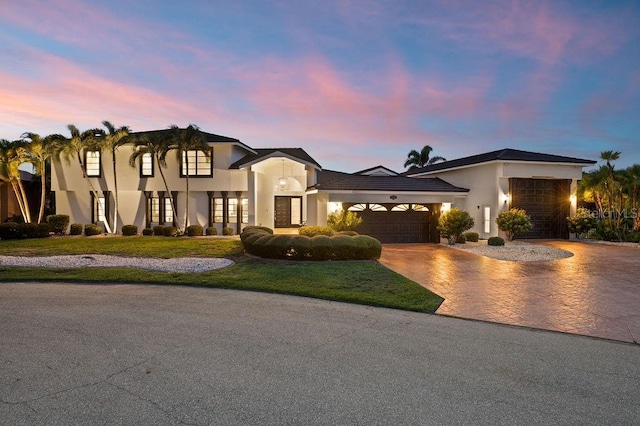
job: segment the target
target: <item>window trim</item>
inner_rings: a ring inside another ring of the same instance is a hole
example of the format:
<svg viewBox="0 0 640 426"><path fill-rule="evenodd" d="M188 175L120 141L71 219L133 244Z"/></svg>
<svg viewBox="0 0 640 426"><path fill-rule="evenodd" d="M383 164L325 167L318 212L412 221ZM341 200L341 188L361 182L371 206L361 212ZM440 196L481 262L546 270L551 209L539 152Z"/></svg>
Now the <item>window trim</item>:
<svg viewBox="0 0 640 426"><path fill-rule="evenodd" d="M153 155L150 153L145 153L141 155L139 171L140 178L153 178L155 173L155 161ZM151 164L151 173L149 174L144 174L143 170L144 164L144 159L147 155L149 156Z"/></svg>
<svg viewBox="0 0 640 426"><path fill-rule="evenodd" d="M201 155L206 157L204 153L200 150L192 150L182 151L182 155L180 161L180 178L186 178L187 176L185 173L185 165L184 156L191 152L195 152L196 158L196 165L195 174L189 174L188 177L191 178L209 178L213 177L213 147L208 148L210 151L208 159L209 165L209 174L198 174L198 156Z"/></svg>

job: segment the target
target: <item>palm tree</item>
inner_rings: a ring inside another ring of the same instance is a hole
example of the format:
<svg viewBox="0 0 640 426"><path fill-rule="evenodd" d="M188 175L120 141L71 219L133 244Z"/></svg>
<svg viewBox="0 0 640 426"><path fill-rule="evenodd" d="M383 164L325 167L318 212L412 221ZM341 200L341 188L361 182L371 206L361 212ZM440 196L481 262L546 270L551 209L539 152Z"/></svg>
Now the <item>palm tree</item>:
<svg viewBox="0 0 640 426"><path fill-rule="evenodd" d="M43 137L36 133L30 132L25 132L21 137L28 145L28 153L29 161L35 169L37 175L39 175L41 180L41 191L40 206L38 216L38 223L41 223L43 219L46 200L47 182L47 165L52 155L56 142L64 139L63 135L54 134Z"/></svg>
<svg viewBox="0 0 640 426"><path fill-rule="evenodd" d="M175 125L170 126L171 141L168 150L175 150L177 154L177 160L180 165L184 159L184 168L183 170L186 181L186 193L184 229L188 228L189 218L189 160L188 151L200 151L208 158L210 155L210 149L197 125L190 124L187 128L181 129Z"/></svg>
<svg viewBox="0 0 640 426"><path fill-rule="evenodd" d="M633 217L633 231L640 231L640 214L639 210L640 198L640 164L634 164L626 169L625 171L627 175L628 191L630 198L630 207Z"/></svg>
<svg viewBox="0 0 640 426"><path fill-rule="evenodd" d="M71 124L67 126L71 134L71 138L66 138L56 145L54 149L54 156L65 159L67 163L70 163L71 158L75 156L81 169L83 176L87 181L96 200L100 199L100 196L87 173L86 165L83 159L83 153L88 150L93 151L97 151L101 150L101 143L104 138L105 134L104 130L97 128L80 132L75 125ZM107 213L103 204L98 202L98 209L102 209L105 218L107 217ZM112 233L111 229L107 220L104 224L106 233Z"/></svg>
<svg viewBox="0 0 640 426"><path fill-rule="evenodd" d="M15 195L24 220L27 224L31 222L30 210L26 193L22 184L21 175L19 167L28 161L27 152L27 144L23 141L10 141L3 139L0 142L0 180L6 181L10 183Z"/></svg>
<svg viewBox="0 0 640 426"><path fill-rule="evenodd" d="M166 160L166 156L169 151L170 143L170 139L158 133L150 133L137 136L134 141L135 145L134 150L129 159L129 165L135 168L136 162L141 161L144 155L148 154L152 156L153 160L158 166L159 171L165 187L166 192L169 196L171 208L173 213L174 221L177 216L174 201L169 190L166 178L164 174L163 169L167 167Z"/></svg>
<svg viewBox="0 0 640 426"><path fill-rule="evenodd" d="M430 157L430 155L433 150L432 146L426 145L419 152L415 150L411 150L408 154L407 160L405 161L404 166L405 168L409 167L411 169L417 168L421 168L441 161L446 161L445 157L438 156Z"/></svg>
<svg viewBox="0 0 640 426"><path fill-rule="evenodd" d="M128 126L123 126L119 128L115 128L113 124L108 121L103 121L102 123L108 130L104 138L102 146L110 151L112 157L112 161L114 185L114 211L113 230L115 234L117 230L119 210L118 184L116 166L116 152L120 146L131 143L131 139L129 136L130 130Z"/></svg>

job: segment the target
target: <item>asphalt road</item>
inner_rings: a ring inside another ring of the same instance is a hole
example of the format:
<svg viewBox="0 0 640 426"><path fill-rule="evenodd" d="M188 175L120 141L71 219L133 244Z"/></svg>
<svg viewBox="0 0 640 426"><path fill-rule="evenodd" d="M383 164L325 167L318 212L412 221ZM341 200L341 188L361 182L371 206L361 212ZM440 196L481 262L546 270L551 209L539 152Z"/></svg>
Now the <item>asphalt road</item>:
<svg viewBox="0 0 640 426"><path fill-rule="evenodd" d="M0 284L0 425L37 424L431 424L638 424L640 420L640 345L458 319L294 297L235 291L155 286L32 284Z"/></svg>

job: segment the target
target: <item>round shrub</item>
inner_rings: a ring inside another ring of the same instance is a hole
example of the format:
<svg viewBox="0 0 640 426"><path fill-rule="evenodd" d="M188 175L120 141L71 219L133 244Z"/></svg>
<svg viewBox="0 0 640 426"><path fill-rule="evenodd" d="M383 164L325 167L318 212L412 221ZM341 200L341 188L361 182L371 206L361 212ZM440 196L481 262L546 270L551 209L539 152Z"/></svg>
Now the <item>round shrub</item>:
<svg viewBox="0 0 640 426"><path fill-rule="evenodd" d="M356 259L366 260L367 259L379 259L381 255L382 249L382 244L376 239L370 236L366 235L359 235L352 237L356 243L359 249L357 253L358 257Z"/></svg>
<svg viewBox="0 0 640 426"><path fill-rule="evenodd" d="M353 236L360 235L355 231L339 231L338 233L337 231L335 235L342 235Z"/></svg>
<svg viewBox="0 0 640 426"><path fill-rule="evenodd" d="M23 239L23 234L19 227L19 224L14 222L9 222L0 224L0 239L4 240L17 239Z"/></svg>
<svg viewBox="0 0 640 426"><path fill-rule="evenodd" d="M153 235L158 236L163 236L164 234L164 230L165 226L161 225L155 225L157 226L153 226Z"/></svg>
<svg viewBox="0 0 640 426"><path fill-rule="evenodd" d="M490 237L487 242L488 245L491 246L504 246L505 244L505 242L503 238L499 237Z"/></svg>
<svg viewBox="0 0 640 426"><path fill-rule="evenodd" d="M332 229L336 231L355 231L362 222L362 218L355 212L347 210L340 210L342 211L332 213L328 215L327 220L327 225Z"/></svg>
<svg viewBox="0 0 640 426"><path fill-rule="evenodd" d="M177 227L173 226L164 226L163 229L163 235L166 236L170 237L174 237L178 235L178 231Z"/></svg>
<svg viewBox="0 0 640 426"><path fill-rule="evenodd" d="M465 244L467 240L465 236L463 235L459 235L456 241L456 243L463 244Z"/></svg>
<svg viewBox="0 0 640 426"><path fill-rule="evenodd" d="M47 222L50 226L50 230L56 234L61 235L65 234L66 230L69 225L70 217L67 215L48 215L47 218Z"/></svg>
<svg viewBox="0 0 640 426"><path fill-rule="evenodd" d="M474 226L474 219L470 216L468 212L455 208L454 207L440 216L438 220L438 229L443 237L447 238L449 244L453 245L461 234Z"/></svg>
<svg viewBox="0 0 640 426"><path fill-rule="evenodd" d="M332 241L330 237L325 235L317 235L311 238L311 260L328 260L332 258L333 252L333 246Z"/></svg>
<svg viewBox="0 0 640 426"><path fill-rule="evenodd" d="M46 238L50 236L51 230L51 229L48 223L41 223L39 224L38 225L38 231L37 238Z"/></svg>
<svg viewBox="0 0 640 426"><path fill-rule="evenodd" d="M83 225L78 223L73 223L75 224L71 224L69 234L72 235L81 235L83 232L84 227Z"/></svg>
<svg viewBox="0 0 640 426"><path fill-rule="evenodd" d="M222 232L224 236L230 236L234 235L234 229L231 227L227 227L223 228Z"/></svg>
<svg viewBox="0 0 640 426"><path fill-rule="evenodd" d="M591 229L595 229L597 226L597 221L593 214L587 209L583 208L578 208L574 216L567 217L567 222L568 228L570 233L574 233L578 239L584 237Z"/></svg>
<svg viewBox="0 0 640 426"><path fill-rule="evenodd" d="M103 231L101 226L93 224L86 224L84 227L84 232L85 236L93 236L102 234Z"/></svg>
<svg viewBox="0 0 640 426"><path fill-rule="evenodd" d="M203 228L201 225L195 224L196 225L191 225L187 227L186 232L188 236L202 236L203 234Z"/></svg>
<svg viewBox="0 0 640 426"><path fill-rule="evenodd" d="M319 235L330 236L334 235L334 230L327 226L303 226L298 229L298 234L310 237L313 237Z"/></svg>
<svg viewBox="0 0 640 426"><path fill-rule="evenodd" d="M508 211L502 212L497 216L496 221L498 228L502 231L504 231L509 241L513 240L517 234L523 233L528 231L532 228L532 224L530 218L524 209L513 208Z"/></svg>
<svg viewBox="0 0 640 426"><path fill-rule="evenodd" d="M155 233L154 232L152 228L144 228L142 232L143 235L146 236L151 236Z"/></svg>
<svg viewBox="0 0 640 426"><path fill-rule="evenodd" d="M207 227L205 231L205 234L208 236L214 236L218 235L218 232L216 227Z"/></svg>
<svg viewBox="0 0 640 426"><path fill-rule="evenodd" d="M302 260L309 259L312 254L312 245L311 238L303 235L299 235L291 237L290 250L289 254L292 259L297 260Z"/></svg>
<svg viewBox="0 0 640 426"><path fill-rule="evenodd" d="M478 242L479 240L479 234L476 232L467 232L463 234L466 239L466 241L471 242Z"/></svg>
<svg viewBox="0 0 640 426"><path fill-rule="evenodd" d="M138 227L135 225L126 225L122 226L122 235L125 236L134 236L138 234Z"/></svg>

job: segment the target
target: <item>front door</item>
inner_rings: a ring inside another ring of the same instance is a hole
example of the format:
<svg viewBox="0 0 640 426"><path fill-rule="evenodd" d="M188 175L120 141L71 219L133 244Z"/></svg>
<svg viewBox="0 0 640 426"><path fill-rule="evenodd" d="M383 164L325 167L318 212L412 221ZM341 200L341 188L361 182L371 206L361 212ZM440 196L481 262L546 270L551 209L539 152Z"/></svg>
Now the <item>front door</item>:
<svg viewBox="0 0 640 426"><path fill-rule="evenodd" d="M301 224L302 218L302 197L276 196L275 199L275 210L274 226L277 228L284 228L298 226Z"/></svg>

